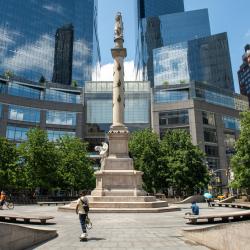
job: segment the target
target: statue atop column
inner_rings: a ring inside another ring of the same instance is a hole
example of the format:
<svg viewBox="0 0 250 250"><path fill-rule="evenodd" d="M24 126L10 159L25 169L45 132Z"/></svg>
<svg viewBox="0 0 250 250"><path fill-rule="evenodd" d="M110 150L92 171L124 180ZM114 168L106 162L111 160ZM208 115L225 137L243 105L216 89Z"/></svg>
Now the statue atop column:
<svg viewBox="0 0 250 250"><path fill-rule="evenodd" d="M115 18L115 22L114 35L114 40L118 39L122 39L123 41L123 25L122 16L120 12L118 12Z"/></svg>

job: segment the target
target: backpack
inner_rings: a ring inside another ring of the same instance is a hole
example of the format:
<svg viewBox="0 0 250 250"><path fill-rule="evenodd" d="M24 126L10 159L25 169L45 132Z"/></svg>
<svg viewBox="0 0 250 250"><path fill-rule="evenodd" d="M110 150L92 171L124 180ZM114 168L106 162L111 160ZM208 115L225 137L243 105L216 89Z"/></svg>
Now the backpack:
<svg viewBox="0 0 250 250"><path fill-rule="evenodd" d="M87 215L89 211L89 207L87 199L86 199L84 196L82 200L82 196L80 199L82 203L83 207L84 210Z"/></svg>

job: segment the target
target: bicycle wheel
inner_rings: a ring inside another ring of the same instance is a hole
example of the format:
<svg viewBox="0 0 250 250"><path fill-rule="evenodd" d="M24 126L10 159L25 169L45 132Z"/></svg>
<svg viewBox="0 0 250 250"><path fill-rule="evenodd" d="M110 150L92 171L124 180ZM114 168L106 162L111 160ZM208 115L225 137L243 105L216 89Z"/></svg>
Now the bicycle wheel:
<svg viewBox="0 0 250 250"><path fill-rule="evenodd" d="M12 202L10 202L7 204L5 205L9 208L8 209L12 210L10 209L14 209L14 203Z"/></svg>

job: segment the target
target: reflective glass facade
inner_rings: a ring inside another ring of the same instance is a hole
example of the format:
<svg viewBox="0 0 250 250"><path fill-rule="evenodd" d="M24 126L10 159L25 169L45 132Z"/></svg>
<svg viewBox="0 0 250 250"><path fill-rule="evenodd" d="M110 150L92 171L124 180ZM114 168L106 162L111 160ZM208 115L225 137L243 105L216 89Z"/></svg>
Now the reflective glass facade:
<svg viewBox="0 0 250 250"><path fill-rule="evenodd" d="M96 63L98 51L96 20L97 13L96 0L41 0L37 1L31 0L20 1L14 0L0 0L0 74L10 69L14 74L30 80L38 81L42 75L48 80L52 80L54 60L55 42L55 37L57 29L68 24L72 24L74 32L73 55L73 62L72 79L77 81L79 85L83 85L85 80L91 80L92 76L92 68Z"/></svg>
<svg viewBox="0 0 250 250"><path fill-rule="evenodd" d="M137 0L138 17L141 18L149 17L152 16L156 16L173 13L179 12L183 12L184 10L184 1L182 0L153 0L155 1L149 0Z"/></svg>
<svg viewBox="0 0 250 250"><path fill-rule="evenodd" d="M43 100L57 102L71 103L76 104L80 104L81 102L81 90L75 92L67 89L63 89L45 88L41 86L31 85L24 83L13 81L12 82L6 83L0 83L0 93L15 96L22 97L30 99Z"/></svg>
<svg viewBox="0 0 250 250"><path fill-rule="evenodd" d="M74 137L75 136L75 132L67 131L57 130L59 131L53 130L47 130L48 138L50 141L54 141L54 142L61 138L61 137L66 136L70 136Z"/></svg>
<svg viewBox="0 0 250 250"><path fill-rule="evenodd" d="M250 104L250 44L247 44L245 47L245 52L243 56L242 55L242 60L243 62L238 72L238 76L240 87L241 94L248 96L249 102Z"/></svg>
<svg viewBox="0 0 250 250"><path fill-rule="evenodd" d="M45 95L45 100L50 101L60 102L71 103L80 103L81 101L81 99L80 94L76 94L63 91L51 89L47 89Z"/></svg>
<svg viewBox="0 0 250 250"><path fill-rule="evenodd" d="M29 86L25 86L17 83L15 82L10 82L8 85L8 94L10 95L24 97L34 99L42 99L42 93L40 89L34 88Z"/></svg>
<svg viewBox="0 0 250 250"><path fill-rule="evenodd" d="M87 82L85 89L85 103L87 107L87 123L92 124L112 124L112 82ZM149 124L150 120L149 116L150 110L150 88L148 82L125 82L125 124Z"/></svg>
<svg viewBox="0 0 250 250"><path fill-rule="evenodd" d="M207 102L226 107L234 109L241 111L247 110L248 108L248 104L245 100L241 99L240 95L235 94L231 93L224 93L218 90L214 89L206 88L198 86L197 86L195 90L196 94L196 98L202 99Z"/></svg>
<svg viewBox="0 0 250 250"><path fill-rule="evenodd" d="M215 114L211 112L203 111L202 114L203 124L206 125L214 126L216 125L215 120Z"/></svg>
<svg viewBox="0 0 250 250"><path fill-rule="evenodd" d="M223 119L224 127L228 129L236 130L240 130L240 120L233 117L225 116L223 116Z"/></svg>
<svg viewBox="0 0 250 250"><path fill-rule="evenodd" d="M55 110L51 111L47 111L46 114L46 123L49 124L66 125L75 126L76 124L76 113L72 112L58 111L54 111Z"/></svg>
<svg viewBox="0 0 250 250"><path fill-rule="evenodd" d="M154 102L157 103L174 103L184 101L189 99L189 90L168 90L155 90L154 97Z"/></svg>
<svg viewBox="0 0 250 250"><path fill-rule="evenodd" d="M29 129L28 128L12 126L7 126L6 135L6 136L9 140L18 141L23 141L27 140L27 133Z"/></svg>
<svg viewBox="0 0 250 250"><path fill-rule="evenodd" d="M153 63L153 49L154 49L169 45L208 36L212 35L211 34L208 13L208 9L203 9L201 10L190 11L145 18L141 19L140 25L138 26L139 32L142 36L138 38L137 51L138 49L138 58L136 59L137 67L142 73L143 79L149 80L152 84L154 80Z"/></svg>
<svg viewBox="0 0 250 250"><path fill-rule="evenodd" d="M28 122L40 123L40 111L41 110L28 107L17 106L15 105L10 105L8 111L8 119L13 120L23 121Z"/></svg>
<svg viewBox="0 0 250 250"><path fill-rule="evenodd" d="M190 81L204 81L219 87L234 91L234 86L233 79L228 41L226 32L215 35L180 43L170 45L154 50L154 85L157 86L161 85L167 82L169 84L179 84L186 83Z"/></svg>

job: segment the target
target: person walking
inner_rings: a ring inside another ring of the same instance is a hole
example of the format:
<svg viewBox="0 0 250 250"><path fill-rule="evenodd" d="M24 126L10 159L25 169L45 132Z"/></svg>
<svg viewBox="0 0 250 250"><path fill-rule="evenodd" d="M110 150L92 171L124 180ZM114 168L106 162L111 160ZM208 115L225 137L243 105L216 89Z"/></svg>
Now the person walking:
<svg viewBox="0 0 250 250"><path fill-rule="evenodd" d="M77 201L76 210L76 214L80 215L79 216L79 219L82 230L82 233L80 237L81 240L87 239L86 223L86 219L88 215L89 207L89 202L87 196L86 198L87 193L88 192L84 191L80 193L80 196L78 200Z"/></svg>
<svg viewBox="0 0 250 250"><path fill-rule="evenodd" d="M1 191L0 200L0 208L1 210L6 200L6 195L4 191Z"/></svg>

